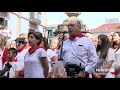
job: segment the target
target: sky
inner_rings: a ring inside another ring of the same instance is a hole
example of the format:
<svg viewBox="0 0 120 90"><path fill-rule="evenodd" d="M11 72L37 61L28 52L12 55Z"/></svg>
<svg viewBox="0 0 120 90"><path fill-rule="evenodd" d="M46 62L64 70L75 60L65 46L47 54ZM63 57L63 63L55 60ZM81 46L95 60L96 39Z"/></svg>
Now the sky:
<svg viewBox="0 0 120 90"><path fill-rule="evenodd" d="M93 29L96 28L105 23L105 18L118 18L120 21L120 12L80 12L82 13L78 16L79 17L77 18L82 20L84 24L86 24L89 29ZM68 18L68 16L64 13L66 12L47 12L47 16L46 14L47 18L47 23L46 21L47 25L57 24L59 24L63 23L64 20Z"/></svg>

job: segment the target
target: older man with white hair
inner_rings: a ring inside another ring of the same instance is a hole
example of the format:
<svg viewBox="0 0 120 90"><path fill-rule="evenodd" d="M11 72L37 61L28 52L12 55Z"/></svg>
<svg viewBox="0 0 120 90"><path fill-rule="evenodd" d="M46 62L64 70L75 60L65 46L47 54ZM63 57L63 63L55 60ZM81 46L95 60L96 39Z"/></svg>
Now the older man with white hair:
<svg viewBox="0 0 120 90"><path fill-rule="evenodd" d="M66 67L67 63L70 63L72 65L81 66L82 69L84 69L85 74L84 76L86 77L87 76L88 78L89 74L92 74L94 70L94 68L98 61L97 59L97 55L96 50L94 44L92 40L84 36L81 32L81 23L78 21L72 21L68 24L68 28L69 36L70 36L69 39L68 39L63 42L62 53L62 57L64 66ZM80 74L84 71L80 71L78 75L78 76L82 77L84 75L82 74Z"/></svg>

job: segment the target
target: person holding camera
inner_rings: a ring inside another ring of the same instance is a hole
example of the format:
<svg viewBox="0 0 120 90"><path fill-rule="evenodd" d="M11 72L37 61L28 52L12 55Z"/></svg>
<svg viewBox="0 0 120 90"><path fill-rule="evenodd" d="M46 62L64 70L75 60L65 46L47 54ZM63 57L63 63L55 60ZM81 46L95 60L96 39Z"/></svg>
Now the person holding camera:
<svg viewBox="0 0 120 90"><path fill-rule="evenodd" d="M81 23L79 21L75 20L74 21L70 21L70 24L69 22L68 27L69 39L68 39L63 42L63 46L61 47L62 51L63 52L59 51L59 55L61 52L62 56L61 54L62 57L64 66L67 67L66 70L68 75L71 76L72 74L73 78L76 73L78 76L79 77L88 77L90 73L91 74L92 74L94 70L94 68L98 61L97 59L97 55L96 50L94 44L92 40L84 36L81 32Z"/></svg>
<svg viewBox="0 0 120 90"><path fill-rule="evenodd" d="M18 51L14 48L9 48L7 54L8 54L8 58L9 58L8 62L5 62L3 66L4 69L6 66L9 66L11 65L10 69L2 76L7 76L9 78L18 78L19 74L21 69L20 64L16 58L17 52ZM10 65L8 65L8 64L9 64Z"/></svg>

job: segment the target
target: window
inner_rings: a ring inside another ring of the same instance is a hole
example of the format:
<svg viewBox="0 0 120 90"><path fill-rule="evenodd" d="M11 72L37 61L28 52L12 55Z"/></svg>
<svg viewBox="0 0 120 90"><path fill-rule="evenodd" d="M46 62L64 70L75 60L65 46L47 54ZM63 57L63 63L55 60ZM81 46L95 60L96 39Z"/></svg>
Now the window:
<svg viewBox="0 0 120 90"><path fill-rule="evenodd" d="M34 19L34 12L30 12L30 19Z"/></svg>
<svg viewBox="0 0 120 90"><path fill-rule="evenodd" d="M51 37L52 35L52 30L48 30L48 37Z"/></svg>
<svg viewBox="0 0 120 90"><path fill-rule="evenodd" d="M3 19L5 18L0 18L0 25L7 26L8 24L8 20Z"/></svg>
<svg viewBox="0 0 120 90"><path fill-rule="evenodd" d="M30 19L35 19L39 21L41 21L41 13L39 12L30 12Z"/></svg>

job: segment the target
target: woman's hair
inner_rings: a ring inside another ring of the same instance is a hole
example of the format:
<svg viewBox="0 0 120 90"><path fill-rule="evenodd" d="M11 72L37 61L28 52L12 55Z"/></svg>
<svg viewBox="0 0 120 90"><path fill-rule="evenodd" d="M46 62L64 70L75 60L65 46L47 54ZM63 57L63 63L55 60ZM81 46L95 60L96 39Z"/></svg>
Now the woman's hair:
<svg viewBox="0 0 120 90"><path fill-rule="evenodd" d="M48 44L48 40L45 36L44 38L43 36L42 41L44 44L45 49L46 51L49 47Z"/></svg>
<svg viewBox="0 0 120 90"><path fill-rule="evenodd" d="M39 43L38 41L37 45L41 45L40 44L42 41L42 37L43 39L42 34L42 33L34 31L35 32L29 32L28 34L28 38L30 34L33 34L37 40L39 40Z"/></svg>
<svg viewBox="0 0 120 90"><path fill-rule="evenodd" d="M1 35L0 36L0 37L2 41L2 43L0 45L2 49L3 50L7 43L7 40L5 36Z"/></svg>
<svg viewBox="0 0 120 90"><path fill-rule="evenodd" d="M103 58L105 61L106 55L107 57L108 50L111 46L109 38L108 39L107 35L102 34L98 36L98 41L100 39L101 40L101 44L99 45L97 45L97 54L100 50L100 58Z"/></svg>
<svg viewBox="0 0 120 90"><path fill-rule="evenodd" d="M112 49L117 43L116 42L112 42ZM120 32L114 32L113 35L116 33L119 35L120 38ZM120 42L119 42L117 50L115 52L118 50L119 50L120 46Z"/></svg>

